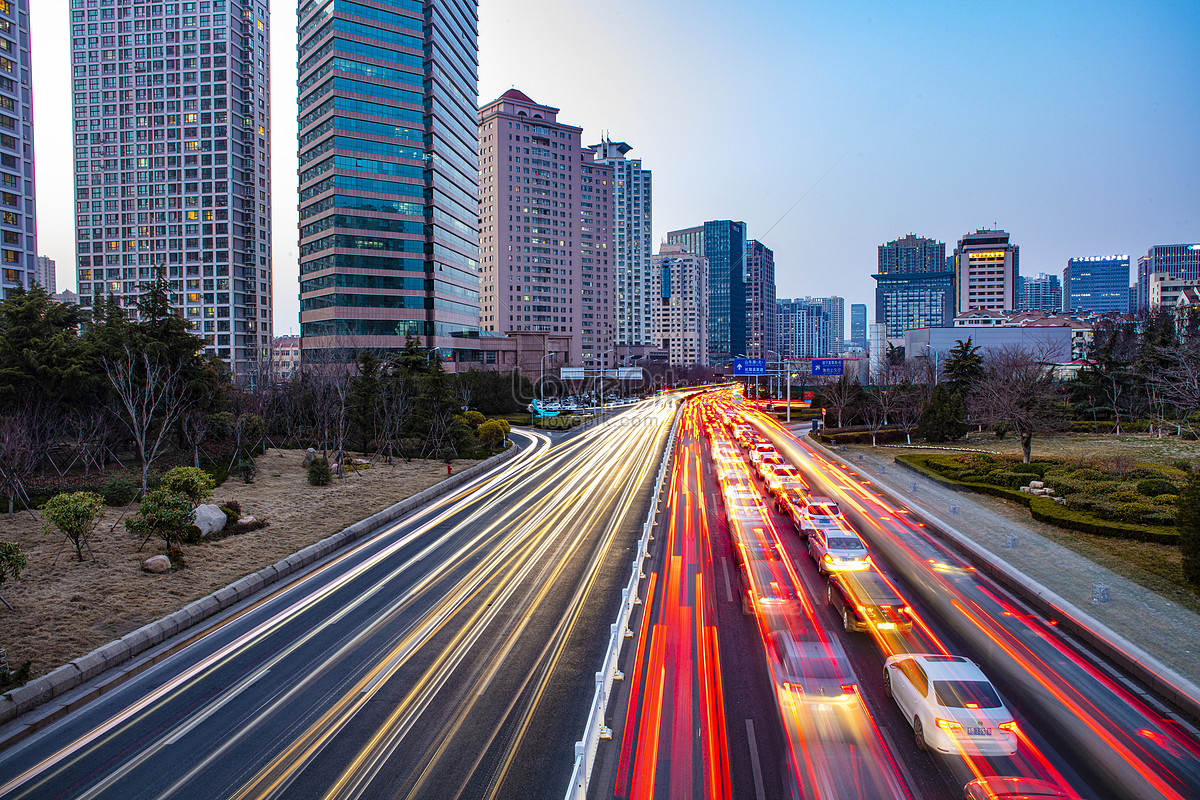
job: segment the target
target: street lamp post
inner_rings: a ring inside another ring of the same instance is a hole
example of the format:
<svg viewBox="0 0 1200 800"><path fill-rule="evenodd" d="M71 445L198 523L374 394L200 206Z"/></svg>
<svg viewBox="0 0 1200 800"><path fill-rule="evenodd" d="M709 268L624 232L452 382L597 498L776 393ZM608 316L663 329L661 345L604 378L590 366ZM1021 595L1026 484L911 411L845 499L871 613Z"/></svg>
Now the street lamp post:
<svg viewBox="0 0 1200 800"><path fill-rule="evenodd" d="M604 357L608 355L616 352L615 348L602 353L599 360L600 366L599 386L600 394L600 416L602 421L605 408L604 381Z"/></svg>
<svg viewBox="0 0 1200 800"><path fill-rule="evenodd" d="M768 354L774 354L778 359L777 363L778 363L782 369L782 356L780 353L773 350L768 349L764 351ZM772 376L772 380L769 381L769 393L773 396L775 390L774 387L774 376Z"/></svg>
<svg viewBox="0 0 1200 800"><path fill-rule="evenodd" d="M544 386L545 364L546 359L554 357L558 354L554 352L548 352L541 357L541 375L539 383L540 404L543 408L542 409L544 412Z"/></svg>
<svg viewBox="0 0 1200 800"><path fill-rule="evenodd" d="M936 349L931 348L931 344L927 343L923 345L928 360L932 352L933 364L933 383L936 388L938 381L938 355Z"/></svg>

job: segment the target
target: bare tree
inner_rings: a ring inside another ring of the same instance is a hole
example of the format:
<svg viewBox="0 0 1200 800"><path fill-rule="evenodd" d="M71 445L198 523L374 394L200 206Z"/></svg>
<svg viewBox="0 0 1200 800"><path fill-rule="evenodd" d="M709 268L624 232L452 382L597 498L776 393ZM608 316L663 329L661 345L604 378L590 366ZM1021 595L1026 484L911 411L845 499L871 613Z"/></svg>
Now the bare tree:
<svg viewBox="0 0 1200 800"><path fill-rule="evenodd" d="M382 449L386 451L386 461L389 465L393 463L394 449L399 447L406 458L400 439L410 423L414 406L414 398L409 381L398 375L394 375L387 380L382 388L382 401L376 408L376 425L382 441Z"/></svg>
<svg viewBox="0 0 1200 800"><path fill-rule="evenodd" d="M165 449L174 423L187 407L187 390L183 379L181 366L164 363L157 355L153 356L146 352L136 354L127 349L124 356L115 360L103 359L102 364L120 404L120 416L131 435L137 449L142 471L142 492L147 491L149 467Z"/></svg>
<svg viewBox="0 0 1200 800"><path fill-rule="evenodd" d="M1200 410L1200 343L1186 341L1182 344L1158 349L1157 355L1161 361L1159 368L1149 375L1146 388L1152 399L1151 404L1169 405L1173 412L1177 428L1186 430L1195 435L1200 431L1193 415Z"/></svg>
<svg viewBox="0 0 1200 800"><path fill-rule="evenodd" d="M207 415L196 409L190 409L181 416L181 425L184 437L193 452L193 467L200 468L200 459L199 455L201 442L207 437L209 430L209 424Z"/></svg>
<svg viewBox="0 0 1200 800"><path fill-rule="evenodd" d="M1033 437L1061 429L1066 416L1063 402L1059 399L1053 376L1053 360L1049 354L1020 347L1011 346L989 352L985 362L985 374L973 393L974 404L981 420L988 424L1006 424L1019 435L1024 462L1030 462Z"/></svg>
<svg viewBox="0 0 1200 800"><path fill-rule="evenodd" d="M838 428L843 427L843 419L846 412L850 410L860 398L862 389L857 380L850 376L843 374L834 381L825 385L821 389L820 397L830 411L837 416Z"/></svg>
<svg viewBox="0 0 1200 800"><path fill-rule="evenodd" d="M37 468L42 459L42 452L39 448L29 420L23 413L0 418L0 479L8 506L7 516L12 519L17 500L28 501L24 483Z"/></svg>
<svg viewBox="0 0 1200 800"><path fill-rule="evenodd" d="M893 404L889 396L888 390L877 388L868 393L864 410L865 422L871 433L873 447L877 446L877 436L879 432L887 423L887 416Z"/></svg>

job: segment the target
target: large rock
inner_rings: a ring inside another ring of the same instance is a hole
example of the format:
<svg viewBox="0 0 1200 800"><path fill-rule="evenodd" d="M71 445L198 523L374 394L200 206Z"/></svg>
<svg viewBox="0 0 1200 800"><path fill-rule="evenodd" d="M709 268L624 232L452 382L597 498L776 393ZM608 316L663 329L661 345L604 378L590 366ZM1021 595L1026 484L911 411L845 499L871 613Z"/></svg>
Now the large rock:
<svg viewBox="0 0 1200 800"><path fill-rule="evenodd" d="M164 555L156 555L148 558L142 563L142 570L152 573L164 573L170 571L171 567L171 563L168 557Z"/></svg>
<svg viewBox="0 0 1200 800"><path fill-rule="evenodd" d="M195 514L195 525L200 529L202 536L208 536L224 529L227 521L227 517L220 507L214 504L205 504L197 507Z"/></svg>
<svg viewBox="0 0 1200 800"><path fill-rule="evenodd" d="M1043 481L1035 481L1030 481L1029 487L1032 489L1042 489L1045 485Z"/></svg>
<svg viewBox="0 0 1200 800"><path fill-rule="evenodd" d="M315 449L310 447L306 450L306 454L303 461L302 466L306 469L310 466L317 456Z"/></svg>

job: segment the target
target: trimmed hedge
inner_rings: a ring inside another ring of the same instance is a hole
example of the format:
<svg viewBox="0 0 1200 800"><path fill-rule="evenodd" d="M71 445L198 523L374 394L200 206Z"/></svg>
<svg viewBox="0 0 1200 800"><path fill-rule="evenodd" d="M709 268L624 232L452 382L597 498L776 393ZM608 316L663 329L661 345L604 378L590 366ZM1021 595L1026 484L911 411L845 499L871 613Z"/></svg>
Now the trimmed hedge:
<svg viewBox="0 0 1200 800"><path fill-rule="evenodd" d="M896 460L941 483L949 486L1014 501L1029 509L1034 519L1063 528L1111 538L1119 538L1173 545L1178 545L1179 539L1177 532L1173 526L1112 522L1100 519L1087 512L1065 506L1043 496L1033 495L989 484L958 480L944 475L927 462L936 456L920 455L897 455Z"/></svg>
<svg viewBox="0 0 1200 800"><path fill-rule="evenodd" d="M831 434L818 434L818 440L827 445L834 444L872 444L872 436L869 430L865 432L847 432ZM884 429L879 431L875 438L876 444L887 444L907 441L907 436L902 430Z"/></svg>

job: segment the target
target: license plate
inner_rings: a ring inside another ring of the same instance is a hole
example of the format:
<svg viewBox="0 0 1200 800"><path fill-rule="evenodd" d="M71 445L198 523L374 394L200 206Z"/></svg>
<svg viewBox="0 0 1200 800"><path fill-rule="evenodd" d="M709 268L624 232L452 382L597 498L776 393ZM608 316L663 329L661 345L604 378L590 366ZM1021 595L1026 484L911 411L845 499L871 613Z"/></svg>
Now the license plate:
<svg viewBox="0 0 1200 800"><path fill-rule="evenodd" d="M990 736L992 732L991 728L975 727L968 727L967 730L968 735L977 736Z"/></svg>
<svg viewBox="0 0 1200 800"><path fill-rule="evenodd" d="M883 623L878 623L876 627L881 630L890 630L895 628L895 623L885 622Z"/></svg>

